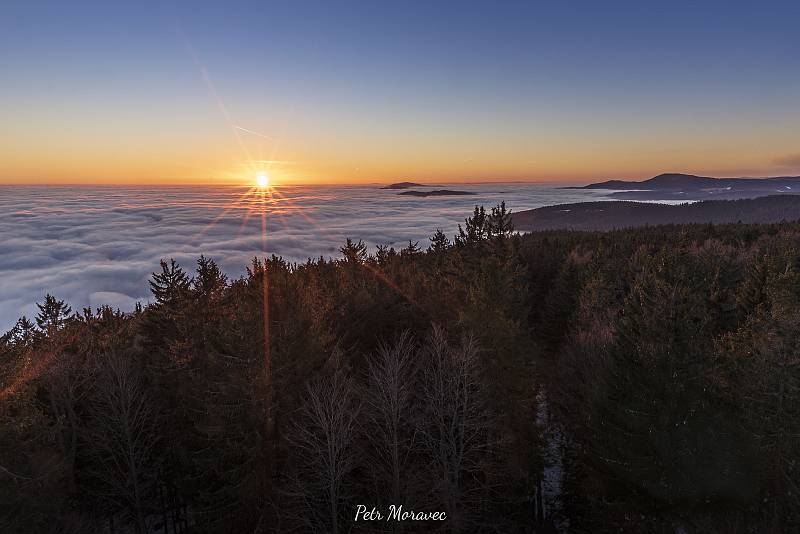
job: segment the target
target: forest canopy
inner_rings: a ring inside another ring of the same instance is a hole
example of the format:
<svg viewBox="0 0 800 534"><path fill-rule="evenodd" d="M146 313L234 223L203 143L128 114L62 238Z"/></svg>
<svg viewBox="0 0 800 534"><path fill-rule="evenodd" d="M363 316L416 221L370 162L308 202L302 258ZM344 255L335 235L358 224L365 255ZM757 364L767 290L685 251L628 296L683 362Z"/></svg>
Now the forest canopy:
<svg viewBox="0 0 800 534"><path fill-rule="evenodd" d="M371 255L363 242L347 239L338 258L291 264L278 257L254 258L245 276L230 280L211 258L200 257L192 267L165 258L151 276L152 302L127 314L110 308L74 310L57 296L45 295L36 318L22 318L0 340L0 529L4 532L307 532L398 531L398 524L353 524L357 504L446 512L448 520L402 525L404 531L491 532L615 531L784 532L800 524L800 224L671 225L606 232L553 231L515 234L508 211L501 205L488 211L478 207L452 240L439 230L425 244L411 243L399 250L381 246Z"/></svg>

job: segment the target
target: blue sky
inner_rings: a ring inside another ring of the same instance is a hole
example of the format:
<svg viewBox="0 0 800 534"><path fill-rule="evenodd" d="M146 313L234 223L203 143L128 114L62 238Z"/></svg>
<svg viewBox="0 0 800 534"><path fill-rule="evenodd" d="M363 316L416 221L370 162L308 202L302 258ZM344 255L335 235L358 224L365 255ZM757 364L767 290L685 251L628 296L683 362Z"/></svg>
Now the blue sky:
<svg viewBox="0 0 800 534"><path fill-rule="evenodd" d="M9 139L0 142L0 181L47 181L226 180L236 175L243 161L258 151L276 160L274 172L299 181L369 181L401 175L422 179L579 179L610 176L637 177L669 169L732 175L800 172L791 162L799 152L800 113L796 104L800 95L800 2L208 2L119 3L115 2L16 2L6 3L0 23L0 69L3 79L1 107ZM232 124L260 133L237 140L231 133Z"/></svg>

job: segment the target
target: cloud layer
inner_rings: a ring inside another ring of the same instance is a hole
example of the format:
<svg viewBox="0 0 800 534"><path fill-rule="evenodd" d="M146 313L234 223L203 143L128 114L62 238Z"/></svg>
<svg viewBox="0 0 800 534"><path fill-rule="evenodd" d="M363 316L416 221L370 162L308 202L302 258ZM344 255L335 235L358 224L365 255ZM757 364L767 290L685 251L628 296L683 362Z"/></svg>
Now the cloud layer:
<svg viewBox="0 0 800 534"><path fill-rule="evenodd" d="M126 310L150 297L147 280L161 258L174 258L190 271L200 253L215 259L228 276L239 277L254 256L264 255L263 224L266 219L266 253L280 255L293 262L321 256L336 256L346 237L363 240L369 245L388 244L399 248L411 240L427 246L427 239L438 227L451 236L476 203L491 206L503 200L515 211L539 206L593 199L601 193L525 184L484 184L458 187L475 192L475 196L414 198L373 187L286 187L265 202L259 194L247 194L246 189L220 188L0 187L0 333L8 330L21 315L36 316L36 304L48 292L68 301L74 310L106 304Z"/></svg>

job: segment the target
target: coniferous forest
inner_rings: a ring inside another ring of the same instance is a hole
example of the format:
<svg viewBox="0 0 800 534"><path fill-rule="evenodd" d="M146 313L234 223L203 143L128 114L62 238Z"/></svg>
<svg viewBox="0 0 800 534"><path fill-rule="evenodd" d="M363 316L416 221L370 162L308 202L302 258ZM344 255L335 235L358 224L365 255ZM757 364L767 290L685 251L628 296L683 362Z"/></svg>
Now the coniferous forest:
<svg viewBox="0 0 800 534"><path fill-rule="evenodd" d="M410 243L402 251L380 246L373 255L361 241L347 239L338 258L290 264L277 257L254 258L244 277L230 280L209 257L185 266L165 258L151 276L152 302L126 314L109 308L74 310L56 295L43 297L37 317L23 318L0 341L0 532L342 533L361 532L539 533L544 532L790 532L800 526L800 223L658 226L598 233L562 231L516 234L503 204L489 211L478 207L452 240L438 230L428 243ZM393 504L415 512L445 511L445 521L355 521L359 505L386 511Z"/></svg>

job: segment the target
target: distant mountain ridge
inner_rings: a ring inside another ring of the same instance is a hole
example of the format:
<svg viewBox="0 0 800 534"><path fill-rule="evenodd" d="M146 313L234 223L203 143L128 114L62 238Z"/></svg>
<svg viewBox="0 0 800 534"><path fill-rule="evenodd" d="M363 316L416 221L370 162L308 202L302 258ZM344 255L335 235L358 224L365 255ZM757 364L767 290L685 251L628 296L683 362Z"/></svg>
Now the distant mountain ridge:
<svg viewBox="0 0 800 534"><path fill-rule="evenodd" d="M791 176L756 178L749 177L731 178L718 178L679 173L665 173L643 181L634 181L612 180L591 184L577 188L582 189L641 189L650 190L667 189L671 190L702 189L712 187L724 187L733 186L762 188L767 183L771 185L786 183L800 185L800 176Z"/></svg>
<svg viewBox="0 0 800 534"><path fill-rule="evenodd" d="M420 197L439 196L454 196L475 195L476 193L472 192L456 190L446 190L442 190L422 191L418 191L414 190L397 193L400 195Z"/></svg>
<svg viewBox="0 0 800 534"><path fill-rule="evenodd" d="M734 178L718 178L678 173L666 173L641 181L611 180L570 189L615 190L610 196L615 198L631 200L691 200L752 198L777 194L800 194L800 176L788 176L757 178L748 177Z"/></svg>
<svg viewBox="0 0 800 534"><path fill-rule="evenodd" d="M393 183L380 188L383 189L407 189L415 187L427 187L423 184L412 182L399 182L397 183Z"/></svg>
<svg viewBox="0 0 800 534"><path fill-rule="evenodd" d="M717 224L736 223L772 223L800 219L800 195L775 195L751 199L727 200L713 200L676 205L623 201L598 201L550 206L513 213L512 220L516 229L522 231L536 231L562 229L589 231L601 231L646 226L672 224L713 223Z"/></svg>

